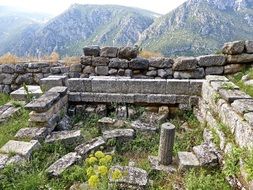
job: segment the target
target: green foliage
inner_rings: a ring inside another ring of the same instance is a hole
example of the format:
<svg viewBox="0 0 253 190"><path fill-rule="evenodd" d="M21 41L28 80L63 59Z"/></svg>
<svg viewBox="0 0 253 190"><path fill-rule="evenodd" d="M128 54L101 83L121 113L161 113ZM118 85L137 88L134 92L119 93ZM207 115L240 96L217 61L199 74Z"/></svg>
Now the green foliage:
<svg viewBox="0 0 253 190"><path fill-rule="evenodd" d="M232 90L235 89L236 86L231 82L226 82L222 84L221 88L228 90Z"/></svg>
<svg viewBox="0 0 253 190"><path fill-rule="evenodd" d="M213 135L213 140L214 144L218 147L220 147L220 139L217 133L214 128L209 128L211 129L212 137Z"/></svg>
<svg viewBox="0 0 253 190"><path fill-rule="evenodd" d="M19 112L19 114L15 115L5 123L3 124L1 124L0 131L0 147L2 146L7 142L12 139L19 129L23 128L28 127L29 112L23 108L21 108Z"/></svg>
<svg viewBox="0 0 253 190"><path fill-rule="evenodd" d="M223 171L224 175L228 177L231 176L237 175L240 170L239 160L243 152L242 153L242 149L238 148L235 146L234 145L230 153L225 155L224 159L225 165L224 163Z"/></svg>
<svg viewBox="0 0 253 190"><path fill-rule="evenodd" d="M247 173L248 177L247 181L248 180L249 181L253 180L253 150L248 150L246 155L244 155L245 159L244 157L244 168Z"/></svg>
<svg viewBox="0 0 253 190"><path fill-rule="evenodd" d="M220 98L221 100L221 98L220 94L216 93L214 94L213 95L213 99L216 104L219 100Z"/></svg>
<svg viewBox="0 0 253 190"><path fill-rule="evenodd" d="M185 178L185 186L187 190L218 190L220 189L225 190L229 190L231 189L229 185L226 181L223 174L220 171L216 170L197 169L193 169L186 173L184 180Z"/></svg>
<svg viewBox="0 0 253 190"><path fill-rule="evenodd" d="M8 94L0 93L0 106L1 106L10 101L11 99L9 95Z"/></svg>

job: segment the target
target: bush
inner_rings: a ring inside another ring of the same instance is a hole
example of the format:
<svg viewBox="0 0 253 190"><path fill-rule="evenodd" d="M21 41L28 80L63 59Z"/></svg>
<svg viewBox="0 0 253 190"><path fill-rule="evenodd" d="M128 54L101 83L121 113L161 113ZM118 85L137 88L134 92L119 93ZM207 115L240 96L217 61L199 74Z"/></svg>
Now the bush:
<svg viewBox="0 0 253 190"><path fill-rule="evenodd" d="M70 57L66 56L67 57L64 57L63 61L66 66L69 66L75 64L79 64L80 62L80 58L75 56Z"/></svg>

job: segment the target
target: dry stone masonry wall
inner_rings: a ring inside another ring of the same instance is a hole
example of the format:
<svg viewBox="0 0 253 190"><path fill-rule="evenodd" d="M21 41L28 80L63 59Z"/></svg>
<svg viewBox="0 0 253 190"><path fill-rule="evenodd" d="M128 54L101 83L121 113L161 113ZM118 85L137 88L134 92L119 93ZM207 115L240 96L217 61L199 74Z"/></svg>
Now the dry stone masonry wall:
<svg viewBox="0 0 253 190"><path fill-rule="evenodd" d="M90 46L83 49L84 54L81 58L79 64L74 64L70 66L65 66L64 64L34 63L6 64L0 65L0 92L5 92L9 93L14 90L15 90L24 84L33 85L43 84L45 81L39 79L45 78L53 74L58 79L51 79L55 82L54 86L65 86L64 80L59 78L58 76L69 78L87 78L93 76L124 76L137 79L203 79L207 75L222 75L235 73L242 70L245 66L253 63L253 54L252 47L253 41L236 41L227 43L223 47L221 54L205 55L197 57L180 57L176 58L158 57L146 59L138 56L138 48L124 47L120 48L114 47L108 47Z"/></svg>

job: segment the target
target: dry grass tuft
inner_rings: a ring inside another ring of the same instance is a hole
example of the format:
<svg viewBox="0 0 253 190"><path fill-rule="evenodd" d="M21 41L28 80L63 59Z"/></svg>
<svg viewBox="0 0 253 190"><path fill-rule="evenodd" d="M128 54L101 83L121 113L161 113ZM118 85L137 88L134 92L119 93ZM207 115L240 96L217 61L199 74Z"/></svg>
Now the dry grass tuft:
<svg viewBox="0 0 253 190"><path fill-rule="evenodd" d="M0 64L16 64L18 61L18 57L17 57L14 55L10 53L8 53L4 54L4 55L0 57Z"/></svg>
<svg viewBox="0 0 253 190"><path fill-rule="evenodd" d="M139 56L143 57L144 58L160 57L162 57L162 54L157 52L148 51L146 50L142 50L141 52L140 50Z"/></svg>
<svg viewBox="0 0 253 190"><path fill-rule="evenodd" d="M69 66L73 65L74 64L79 64L80 62L80 57L75 56L69 57L67 56L63 58L63 61L64 65Z"/></svg>

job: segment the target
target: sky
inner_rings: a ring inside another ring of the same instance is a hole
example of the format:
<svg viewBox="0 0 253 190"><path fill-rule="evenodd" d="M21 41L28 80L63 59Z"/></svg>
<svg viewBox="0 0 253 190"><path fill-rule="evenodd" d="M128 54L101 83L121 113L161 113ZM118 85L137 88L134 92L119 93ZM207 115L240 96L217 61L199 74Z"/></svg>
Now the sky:
<svg viewBox="0 0 253 190"><path fill-rule="evenodd" d="M65 10L72 4L76 3L85 4L114 4L134 7L138 7L144 9L150 10L157 13L164 14L168 13L171 10L175 8L187 0L0 0L0 5L14 6L17 7L22 8L22 9L34 12L39 12L48 13L55 16L59 14Z"/></svg>

